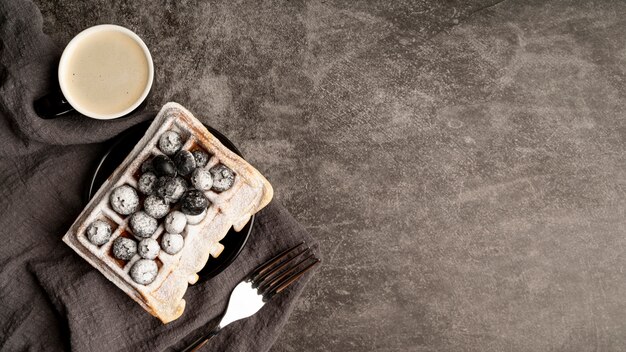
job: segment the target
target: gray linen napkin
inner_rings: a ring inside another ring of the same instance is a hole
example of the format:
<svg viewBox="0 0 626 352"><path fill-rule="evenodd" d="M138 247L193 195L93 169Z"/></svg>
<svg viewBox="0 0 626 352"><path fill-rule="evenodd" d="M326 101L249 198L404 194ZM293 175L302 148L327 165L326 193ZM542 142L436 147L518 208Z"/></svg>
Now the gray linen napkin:
<svg viewBox="0 0 626 352"><path fill-rule="evenodd" d="M47 92L55 82L54 70L61 51L42 31L42 18L36 6L29 1L0 0L0 230L0 349L8 351L33 350L112 351L116 350L143 351L177 350L213 324L225 308L230 290L257 265L288 246L304 240L313 245L313 241L301 226L281 207L274 202L258 214L251 237L238 259L216 278L190 287L185 296L187 303L184 315L177 321L164 325L147 313L60 240L83 206L81 196L88 177L103 149L102 142L116 135L129 127L154 116L153 111L114 121L98 121L71 114L54 120L42 120L33 113L32 101ZM270 348L288 317L310 274L284 294L268 304L254 317L235 323L211 341L206 350L265 351Z"/></svg>

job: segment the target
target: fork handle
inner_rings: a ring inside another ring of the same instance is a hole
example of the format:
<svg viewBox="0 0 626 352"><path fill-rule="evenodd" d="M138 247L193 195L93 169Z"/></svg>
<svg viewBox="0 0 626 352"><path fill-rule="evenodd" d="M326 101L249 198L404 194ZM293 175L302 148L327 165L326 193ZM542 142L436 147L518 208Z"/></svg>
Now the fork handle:
<svg viewBox="0 0 626 352"><path fill-rule="evenodd" d="M186 348L181 352L195 352L201 349L209 340L215 336L221 331L220 327L216 328L210 332L202 336L193 342Z"/></svg>

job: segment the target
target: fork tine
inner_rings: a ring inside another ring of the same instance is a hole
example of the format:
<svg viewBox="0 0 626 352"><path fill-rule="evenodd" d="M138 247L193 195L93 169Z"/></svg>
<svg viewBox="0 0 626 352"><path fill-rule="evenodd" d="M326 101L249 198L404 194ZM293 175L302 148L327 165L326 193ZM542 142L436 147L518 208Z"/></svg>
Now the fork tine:
<svg viewBox="0 0 626 352"><path fill-rule="evenodd" d="M296 259L305 254L309 253L309 247L306 247L305 249L299 252L295 255L277 264L270 268L263 274L257 277L253 282L253 287L256 288L261 286L265 283L269 281L274 281L275 276L281 273L285 268L289 268L289 266L295 266L300 264L300 263L293 265Z"/></svg>
<svg viewBox="0 0 626 352"><path fill-rule="evenodd" d="M282 264L275 270L269 275L260 280L256 283L258 287L259 293L263 294L263 292L273 284L280 280L294 271L301 264L314 256L314 254L309 251L309 247L306 250L293 257L287 261ZM304 258L296 262L295 260L303 254L307 254Z"/></svg>
<svg viewBox="0 0 626 352"><path fill-rule="evenodd" d="M263 295L265 300L267 301L273 298L277 294L281 292L295 282L308 271L316 265L320 263L321 260L313 256L314 260L309 264L298 272L286 277L281 280L275 281L273 285L270 285L266 291ZM271 286L275 286L275 287L270 289ZM291 269L295 269L295 267Z"/></svg>
<svg viewBox="0 0 626 352"><path fill-rule="evenodd" d="M258 267L249 275L249 279L253 281L257 280L258 276L262 275L275 264L279 261L285 257L289 255L289 253L295 250L306 242L303 241L298 244L290 248L285 250L269 260L262 264Z"/></svg>

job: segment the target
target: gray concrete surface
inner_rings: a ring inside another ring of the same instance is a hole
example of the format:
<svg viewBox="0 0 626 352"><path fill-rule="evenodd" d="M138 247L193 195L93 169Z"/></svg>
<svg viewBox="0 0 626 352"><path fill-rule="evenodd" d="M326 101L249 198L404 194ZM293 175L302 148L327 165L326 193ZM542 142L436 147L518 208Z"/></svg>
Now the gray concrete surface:
<svg viewBox="0 0 626 352"><path fill-rule="evenodd" d="M447 1L267 1L263 2L127 1L73 1L39 0L46 30L62 47L79 30L98 23L117 23L131 28L144 37L153 54L158 77L149 105L156 108L170 99L182 103L233 139L274 184L277 200L285 204L321 243L326 260L272 351L626 351L626 127L624 109L626 98L626 3L619 1Z"/></svg>

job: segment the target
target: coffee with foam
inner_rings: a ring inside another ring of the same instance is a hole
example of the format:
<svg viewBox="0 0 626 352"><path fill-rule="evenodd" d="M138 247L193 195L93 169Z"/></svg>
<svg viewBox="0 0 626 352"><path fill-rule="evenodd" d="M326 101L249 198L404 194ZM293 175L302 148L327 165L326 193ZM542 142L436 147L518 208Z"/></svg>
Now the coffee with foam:
<svg viewBox="0 0 626 352"><path fill-rule="evenodd" d="M59 72L59 78L64 95L70 104L81 113L92 117L105 119L118 117L130 112L143 101L152 83L152 61L145 45L135 34L121 27L110 25L104 25L91 28L80 34L68 45L62 57Z"/></svg>

